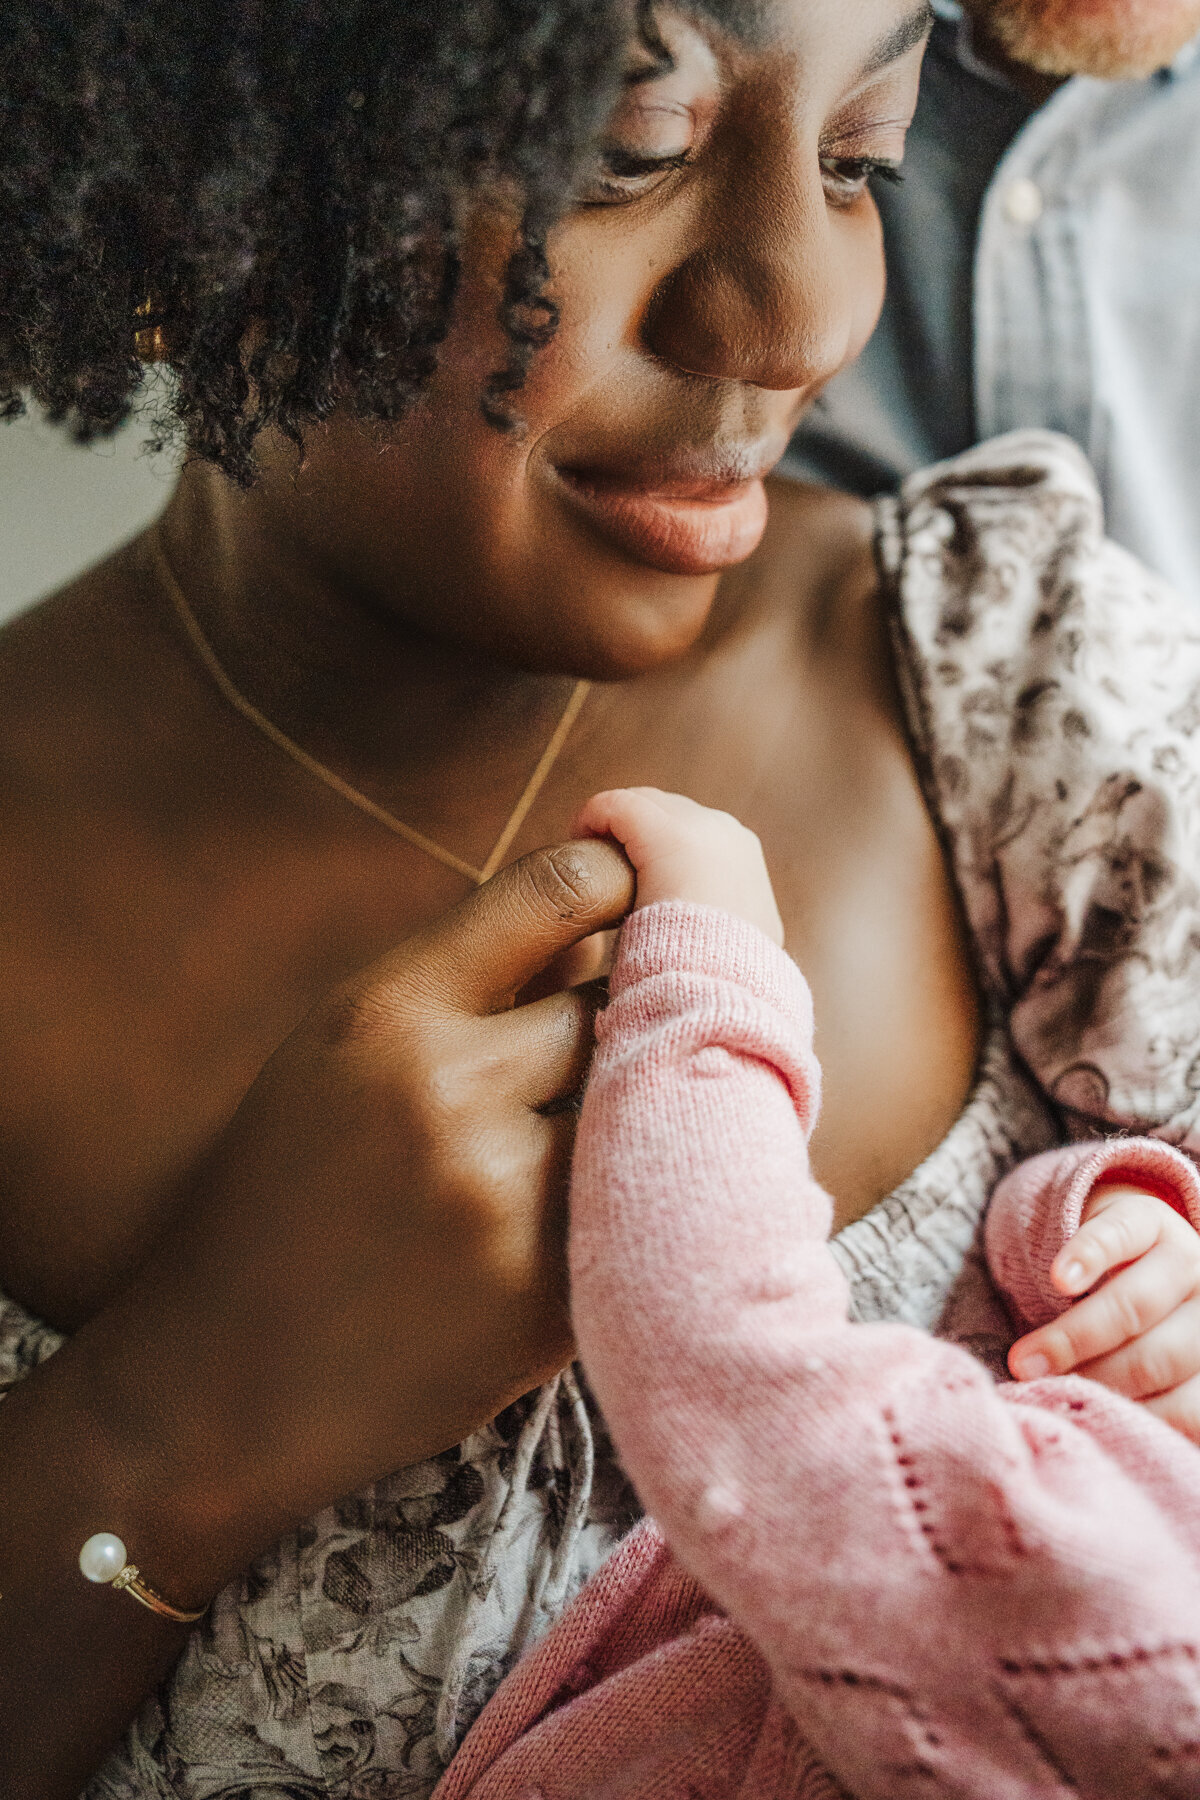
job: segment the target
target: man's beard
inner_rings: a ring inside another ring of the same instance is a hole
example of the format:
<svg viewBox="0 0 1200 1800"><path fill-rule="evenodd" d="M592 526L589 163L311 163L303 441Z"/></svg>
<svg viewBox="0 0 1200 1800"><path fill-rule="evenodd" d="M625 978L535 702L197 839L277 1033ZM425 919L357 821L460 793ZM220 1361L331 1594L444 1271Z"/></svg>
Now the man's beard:
<svg viewBox="0 0 1200 1800"><path fill-rule="evenodd" d="M998 48L1017 63L1049 76L1089 75L1106 79L1140 79L1167 65L1200 30L1200 0L965 0L966 8Z"/></svg>

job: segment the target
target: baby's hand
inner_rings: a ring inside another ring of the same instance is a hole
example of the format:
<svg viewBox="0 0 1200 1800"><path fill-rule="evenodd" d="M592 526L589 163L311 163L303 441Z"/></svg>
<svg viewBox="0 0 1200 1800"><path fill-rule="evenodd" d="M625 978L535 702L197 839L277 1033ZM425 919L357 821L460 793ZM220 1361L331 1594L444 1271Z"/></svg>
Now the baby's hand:
<svg viewBox="0 0 1200 1800"><path fill-rule="evenodd" d="M1079 1232L1062 1248L1051 1269L1051 1280L1062 1295L1088 1294L1059 1318L1020 1339L1009 1352L1009 1369L1019 1381L1075 1371L1145 1405L1192 1440L1200 1443L1200 1234L1165 1201L1129 1184L1098 1186L1086 1203Z"/></svg>
<svg viewBox="0 0 1200 1800"><path fill-rule="evenodd" d="M576 836L611 837L622 846L638 874L636 904L639 908L663 900L678 900L717 907L751 922L782 946L783 930L759 839L729 814L701 806L688 798L649 787L610 790L594 796L579 813L572 830Z"/></svg>

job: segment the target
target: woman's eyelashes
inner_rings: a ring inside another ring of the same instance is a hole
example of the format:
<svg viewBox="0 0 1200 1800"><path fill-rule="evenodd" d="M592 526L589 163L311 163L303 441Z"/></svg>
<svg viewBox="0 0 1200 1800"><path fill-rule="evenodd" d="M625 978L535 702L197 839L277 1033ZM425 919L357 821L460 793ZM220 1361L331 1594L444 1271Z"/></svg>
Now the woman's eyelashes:
<svg viewBox="0 0 1200 1800"><path fill-rule="evenodd" d="M580 197L583 205L608 205L625 203L640 197L659 185L667 176L688 165L692 153L687 150L652 156L627 150L618 146L608 146L601 152L601 166L586 183Z"/></svg>
<svg viewBox="0 0 1200 1800"><path fill-rule="evenodd" d="M822 176L827 196L833 205L843 207L851 205L865 193L874 178L893 183L902 183L904 176L899 160L869 156L841 157L825 155L821 159Z"/></svg>
<svg viewBox="0 0 1200 1800"><path fill-rule="evenodd" d="M615 205L631 202L657 188L670 175L690 165L695 154L692 148L652 155L611 144L602 150L600 167L591 176L580 195L581 205ZM875 157L841 157L823 156L820 160L821 176L829 204L839 208L850 207L863 196L874 179L900 184L905 178L898 160Z"/></svg>
<svg viewBox="0 0 1200 1800"><path fill-rule="evenodd" d="M623 106L608 140L601 146L596 163L579 196L584 205L617 204L640 197L691 160L695 136L695 121L690 108L674 103L640 103Z"/></svg>
<svg viewBox="0 0 1200 1800"><path fill-rule="evenodd" d="M632 77L578 192L578 204L589 207L626 205L658 191L676 175L707 160L722 110L718 83L707 83L676 67L666 78ZM909 115L890 117L858 108L829 122L817 142L817 172L829 207L849 211L865 196L873 179L899 182ZM796 166L789 171L780 163L780 178L791 181L803 172ZM798 147L792 154L804 157Z"/></svg>
<svg viewBox="0 0 1200 1800"><path fill-rule="evenodd" d="M819 144L820 171L828 205L835 209L850 210L867 194L873 181L903 182L902 166L912 109L889 117L886 109L876 104L830 122Z"/></svg>

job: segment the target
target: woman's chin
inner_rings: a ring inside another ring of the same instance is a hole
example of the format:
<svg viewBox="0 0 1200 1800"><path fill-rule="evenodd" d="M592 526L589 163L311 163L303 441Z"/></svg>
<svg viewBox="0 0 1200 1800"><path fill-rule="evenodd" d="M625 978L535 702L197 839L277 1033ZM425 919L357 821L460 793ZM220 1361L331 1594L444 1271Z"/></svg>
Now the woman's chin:
<svg viewBox="0 0 1200 1800"><path fill-rule="evenodd" d="M631 620L628 628L620 638L607 634L604 642L597 644L588 669L580 671L589 679L603 681L632 680L670 666L685 656L701 638L712 609L712 594L690 619L673 621L671 626L660 618L646 621ZM715 592L716 578L708 577L705 584Z"/></svg>
<svg viewBox="0 0 1200 1800"><path fill-rule="evenodd" d="M645 676L681 660L702 637L712 612L719 576L710 574L686 579L655 576L638 580L622 590L610 588L587 603L578 595L570 617L557 622L559 628L533 633L520 658L523 666L536 671L566 673L597 682L620 682Z"/></svg>
<svg viewBox="0 0 1200 1800"><path fill-rule="evenodd" d="M555 507L537 521L540 529L526 536L518 565L505 568L505 586L523 591L525 603L521 608L521 664L531 670L569 672L581 678L610 682L634 679L678 661L698 643L709 623L724 568L662 569L592 530L568 508ZM761 526L748 542L744 560L757 548Z"/></svg>

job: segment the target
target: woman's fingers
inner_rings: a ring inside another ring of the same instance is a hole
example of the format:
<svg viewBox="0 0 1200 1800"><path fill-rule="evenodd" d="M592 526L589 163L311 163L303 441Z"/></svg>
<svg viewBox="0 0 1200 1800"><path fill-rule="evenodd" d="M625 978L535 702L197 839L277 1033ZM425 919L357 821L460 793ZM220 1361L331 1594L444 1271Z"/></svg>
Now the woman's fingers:
<svg viewBox="0 0 1200 1800"><path fill-rule="evenodd" d="M634 874L626 858L609 842L595 840L570 843L535 852L502 870L423 935L425 977L437 985L441 999L453 1010L481 1015L500 1010L557 955L582 939L619 922L634 901Z"/></svg>
<svg viewBox="0 0 1200 1800"><path fill-rule="evenodd" d="M1058 1254L1051 1269L1051 1280L1062 1294L1084 1294L1105 1274L1146 1254L1159 1240L1167 1220L1179 1217L1158 1197L1125 1185L1098 1187L1089 1200L1083 1225Z"/></svg>
<svg viewBox="0 0 1200 1800"><path fill-rule="evenodd" d="M593 839L538 850L503 869L449 911L371 967L354 987L354 1003L366 1006L379 1022L409 1020L415 1016L486 1016L502 1010L561 952L583 939L620 922L634 901L634 874L627 859L610 843Z"/></svg>
<svg viewBox="0 0 1200 1800"><path fill-rule="evenodd" d="M1107 1281L1099 1290L1077 1303L1053 1322L1020 1339L1009 1352L1009 1369L1017 1379L1026 1380L1066 1373L1111 1352L1150 1331L1196 1291L1197 1272L1192 1258L1173 1254L1171 1246L1164 1241Z"/></svg>
<svg viewBox="0 0 1200 1800"><path fill-rule="evenodd" d="M1078 1372L1131 1399L1142 1400L1171 1391L1200 1374L1200 1299L1193 1298L1172 1310L1162 1321L1123 1346L1082 1365Z"/></svg>
<svg viewBox="0 0 1200 1800"><path fill-rule="evenodd" d="M581 940L556 956L517 996L516 1003L519 1008L548 996L589 984L602 983L610 974L615 955L618 935L617 929L609 929Z"/></svg>
<svg viewBox="0 0 1200 1800"><path fill-rule="evenodd" d="M545 1109L581 1091L594 1046L594 1021L604 997L600 984L588 983L497 1015L488 1024L488 1038L507 1093L531 1109Z"/></svg>

